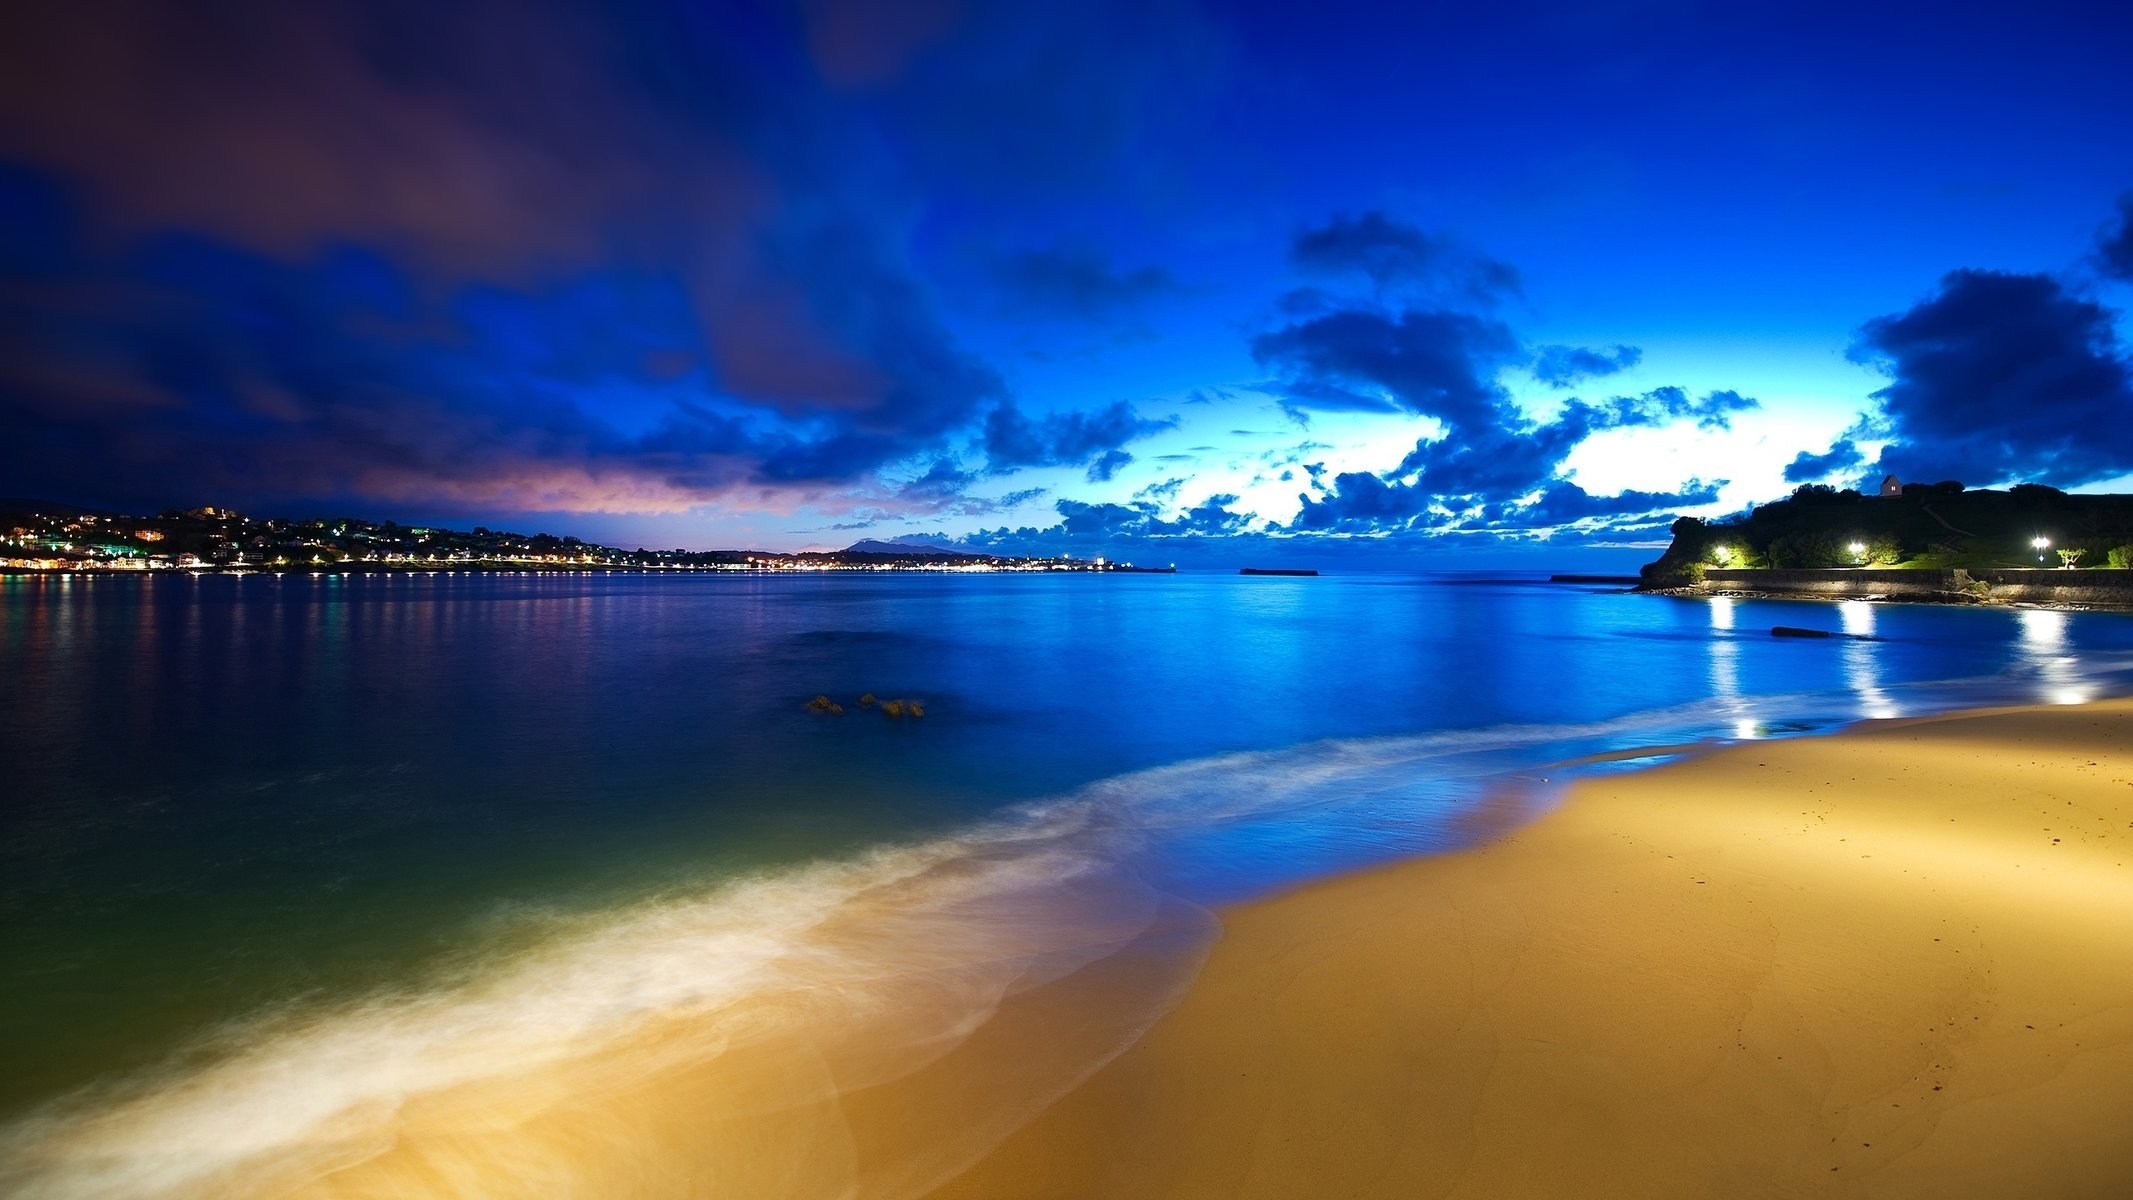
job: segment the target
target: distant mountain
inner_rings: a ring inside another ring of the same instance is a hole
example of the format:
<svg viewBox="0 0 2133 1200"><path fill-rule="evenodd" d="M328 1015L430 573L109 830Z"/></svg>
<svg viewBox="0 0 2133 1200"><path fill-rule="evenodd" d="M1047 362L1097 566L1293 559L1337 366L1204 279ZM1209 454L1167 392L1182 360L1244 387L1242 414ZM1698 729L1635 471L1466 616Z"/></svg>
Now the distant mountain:
<svg viewBox="0 0 2133 1200"><path fill-rule="evenodd" d="M915 539L907 541L902 539L887 541L864 539L846 548L842 553L906 555L937 554L970 557L970 552L952 549L935 543Z"/></svg>

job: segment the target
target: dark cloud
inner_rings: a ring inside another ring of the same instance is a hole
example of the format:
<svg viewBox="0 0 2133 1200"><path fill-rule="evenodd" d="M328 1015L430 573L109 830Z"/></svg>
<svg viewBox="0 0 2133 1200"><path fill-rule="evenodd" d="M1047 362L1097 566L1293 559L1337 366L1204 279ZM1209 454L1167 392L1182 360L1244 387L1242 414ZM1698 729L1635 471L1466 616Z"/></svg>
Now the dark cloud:
<svg viewBox="0 0 2133 1200"><path fill-rule="evenodd" d="M1455 426L1440 437L1421 440L1395 470L1386 475L1344 471L1327 488L1315 463L1306 465L1320 495L1303 494L1293 529L1350 532L1460 528L1469 519L1486 515L1497 522L1545 527L1588 516L1634 512L1652 496L1651 507L1707 503L1716 492L1698 483L1676 493L1625 492L1618 497L1592 499L1560 476L1562 464L1579 444L1600 431L1653 427L1690 419L1707 428L1722 427L1734 413L1755 407L1756 401L1726 390L1697 397L1670 386L1644 394L1592 402L1572 398L1551 421L1539 422L1501 411L1488 424Z"/></svg>
<svg viewBox="0 0 2133 1200"><path fill-rule="evenodd" d="M1173 503L1183 487L1189 480L1185 477L1175 477L1145 485L1134 493L1133 500L1149 500L1164 504Z"/></svg>
<svg viewBox="0 0 2133 1200"><path fill-rule="evenodd" d="M1250 534L1254 517L1230 509L1239 500L1235 494L1216 494L1173 517L1165 518L1160 503L1137 500L1131 503L1091 503L1062 498L1054 503L1059 522L1047 527L1000 528L975 532L959 541L965 547L1012 554L1130 557L1135 551L1173 555L1183 548Z"/></svg>
<svg viewBox="0 0 2133 1200"><path fill-rule="evenodd" d="M834 256L856 275L822 320L867 357L865 388L840 392L826 383L810 400L769 391L742 393L700 324L685 281L670 273L613 268L538 290L477 284L438 296L378 252L342 245L294 263L195 234L163 234L108 255L78 241L46 244L54 265L44 277L20 277L0 298L0 469L47 494L74 495L92 480L99 500L158 505L211 496L225 503L360 502L487 510L673 511L712 501L781 508L816 487L848 484L946 439L1001 390L990 370L954 350L899 275L865 268L857 251Z"/></svg>
<svg viewBox="0 0 2133 1200"><path fill-rule="evenodd" d="M1121 449L1111 449L1103 453L1090 463L1086 472L1086 479L1091 482L1109 482L1119 470L1134 461L1134 455Z"/></svg>
<svg viewBox="0 0 2133 1200"><path fill-rule="evenodd" d="M1447 500L1429 489L1364 472L1344 472L1319 496L1301 495L1302 509L1289 529L1323 533L1454 533L1479 529L1508 530L1545 530L1601 518L1653 519L1657 514L1714 503L1724 482L1707 483L1694 479L1674 492L1654 492L1631 489L1609 496L1593 496L1571 480L1555 480L1534 498L1474 507L1461 499Z"/></svg>
<svg viewBox="0 0 2133 1200"><path fill-rule="evenodd" d="M1012 313L1102 321L1129 310L1148 299L1175 291L1178 284L1169 271L1157 266L1145 266L1129 270L1116 269L1102 251L1088 247L1023 252L994 264L995 279L1005 295L1005 307Z"/></svg>
<svg viewBox="0 0 2133 1200"><path fill-rule="evenodd" d="M1357 308L1323 314L1252 338L1250 348L1258 363L1284 371L1284 381L1268 385L1297 408L1408 411L1437 418L1456 428L1494 424L1509 400L1494 378L1496 370L1519 355L1518 341L1507 326L1492 319L1445 310L1407 310L1392 314Z"/></svg>
<svg viewBox="0 0 2133 1200"><path fill-rule="evenodd" d="M955 459L944 457L934 461L926 472L894 488L889 495L897 514L906 517L923 515L929 517L954 516L978 517L1013 508L1046 494L1048 490L1040 487L1013 491L996 498L970 495L967 490L985 479L980 472L964 469ZM876 513L876 520L886 519L891 515L886 509Z"/></svg>
<svg viewBox="0 0 2133 1200"><path fill-rule="evenodd" d="M1302 270L1324 274L1361 273L1381 288L1419 284L1446 287L1480 301L1518 295L1521 287L1518 272L1507 263L1467 251L1449 238L1433 235L1374 210L1358 216L1338 215L1324 225L1298 231L1291 244L1291 261ZM1298 314L1325 300L1322 292L1293 292L1281 302L1284 310Z"/></svg>
<svg viewBox="0 0 2133 1200"><path fill-rule="evenodd" d="M1800 452L1785 469L1783 476L1787 483L1819 482L1841 473L1857 470L1865 464L1864 454L1848 436L1836 440L1827 452L1820 454L1804 451Z"/></svg>
<svg viewBox="0 0 2133 1200"><path fill-rule="evenodd" d="M1522 354L1515 335L1501 322L1469 314L1439 310L1407 310L1394 315L1366 309L1345 309L1297 323L1255 338L1251 348L1260 362L1283 372L1278 385L1287 403L1300 407L1403 410L1436 419L1444 428L1439 436L1422 439L1398 468L1398 476L1422 476L1414 500L1395 499L1360 481L1346 489L1355 505L1394 504L1408 518L1427 510L1429 497L1459 496L1499 502L1526 494L1548 483L1570 451L1595 432L1692 420L1705 428L1723 428L1734 414L1756 403L1733 392L1713 392L1697 399L1676 387L1595 402L1572 397L1551 422L1527 418L1496 379L1497 372ZM1314 519L1336 520L1327 509Z"/></svg>
<svg viewBox="0 0 2133 1200"><path fill-rule="evenodd" d="M1636 366L1641 362L1642 352L1636 347L1618 344L1608 351L1561 345L1538 346L1530 369L1536 380L1555 388L1566 389L1586 380L1605 377Z"/></svg>
<svg viewBox="0 0 2133 1200"><path fill-rule="evenodd" d="M1437 494L1465 497L1475 502L1500 502L1522 496L1553 481L1570 452L1593 434L1615 430L1656 427L1688 420L1709 431L1728 427L1733 414L1757 407L1759 402L1731 391L1713 391L1698 398L1677 387L1663 387L1638 396L1618 397L1596 402L1572 397L1550 422L1537 422L1515 413L1501 413L1492 425L1454 427L1443 437L1421 441L1397 468L1400 475L1417 475Z"/></svg>
<svg viewBox="0 0 2133 1200"><path fill-rule="evenodd" d="M1501 519L1521 527L1552 527L1598 518L1633 516L1642 517L1715 503L1726 481L1707 482L1692 480L1674 492L1654 492L1631 489L1609 496L1592 496L1576 483L1565 481L1552 485L1534 502L1500 514Z"/></svg>
<svg viewBox="0 0 2133 1200"><path fill-rule="evenodd" d="M2115 313L2048 275L1959 270L1944 277L1937 292L1906 312L1869 321L1862 329L1853 356L1883 369L1892 382L1876 393L1891 442L1882 452L1877 470L1920 479L1960 478L1981 484L2028 480L2072 487L2133 471L2133 374L2117 339Z"/></svg>
<svg viewBox="0 0 2133 1200"><path fill-rule="evenodd" d="M991 468L997 472L1033 466L1078 465L1097 460L1130 442L1176 425L1174 419L1143 419L1129 402L1120 401L1095 412L1060 412L1032 419L1011 403L1002 404L986 415L981 442Z"/></svg>
<svg viewBox="0 0 2133 1200"><path fill-rule="evenodd" d="M965 470L956 459L944 456L934 460L924 473L902 484L897 490L899 496L904 498L927 499L957 496L982 477L978 472Z"/></svg>
<svg viewBox="0 0 2133 1200"><path fill-rule="evenodd" d="M1421 486L1390 481L1370 472L1342 472L1335 476L1332 485L1320 496L1300 494L1301 511L1290 523L1291 529L1315 531L1367 532L1410 529L1438 523L1430 517L1447 515L1437 495Z"/></svg>
<svg viewBox="0 0 2133 1200"><path fill-rule="evenodd" d="M15 6L0 12L0 157L0 252L7 360L0 368L0 473L61 495L134 502L323 502L666 511L698 505L789 507L830 490L880 493L879 472L944 452L1011 397L993 367L958 345L907 257L924 197L903 151L923 154L933 188L1084 177L1144 132L1149 88L1172 98L1212 61L1205 25L1188 10L1146 16L1141 39L1118 39L1098 5L1043 16L914 0L890 9L835 0L771 7L483 0L451 5L117 0L93 7ZM1170 286L1159 268L1115 270L1099 256L1064 253L1016 265L1032 300L1094 312ZM1040 427L1048 457L1077 430ZM1024 148L1028 162L1002 161L999 138ZM891 150L889 129L919 138Z"/></svg>
<svg viewBox="0 0 2133 1200"><path fill-rule="evenodd" d="M2133 191L2118 197L2116 218L2099 232L2096 258L2101 272L2108 277L2124 281L2133 281Z"/></svg>

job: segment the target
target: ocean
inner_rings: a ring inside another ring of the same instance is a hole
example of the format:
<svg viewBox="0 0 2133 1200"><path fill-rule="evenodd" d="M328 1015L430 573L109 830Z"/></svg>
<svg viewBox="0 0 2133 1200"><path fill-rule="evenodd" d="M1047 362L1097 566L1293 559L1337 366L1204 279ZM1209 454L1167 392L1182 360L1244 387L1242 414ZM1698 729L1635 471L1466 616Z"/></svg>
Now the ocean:
<svg viewBox="0 0 2133 1200"><path fill-rule="evenodd" d="M0 577L0 1046L0 1191L41 1196L548 1194L920 1194L1134 1039L1175 1000L1219 927L1217 907L1388 859L1458 850L1546 809L1567 779L1652 762L1700 742L1818 734L1856 721L1994 704L2072 703L2133 690L2133 617L2108 613L1644 596L1505 573L1257 578L1212 575L642 574L638 573ZM856 1116L871 1088L916 1071L972 1070L969 1106L889 1149ZM1067 1011L1054 1054L1005 1080L971 1067L989 1023ZM860 705L861 694L922 702L922 719ZM1819 626L1847 637L1780 640L1772 625Z"/></svg>

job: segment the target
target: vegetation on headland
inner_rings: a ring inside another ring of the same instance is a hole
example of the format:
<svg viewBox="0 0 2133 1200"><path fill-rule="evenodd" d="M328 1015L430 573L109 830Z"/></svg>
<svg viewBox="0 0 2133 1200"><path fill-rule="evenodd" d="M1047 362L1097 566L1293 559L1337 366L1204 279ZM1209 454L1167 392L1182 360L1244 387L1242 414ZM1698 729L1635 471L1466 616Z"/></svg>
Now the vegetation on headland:
<svg viewBox="0 0 2133 1200"><path fill-rule="evenodd" d="M1693 585L1710 568L1793 568L1898 567L1934 569L1982 569L2133 566L2133 495L2072 495L2043 485L2023 484L2004 490L1971 490L1956 482L1904 485L1900 495L1881 496L1817 485L1800 486L1791 496L1715 522L1685 516L1673 523L1671 544L1660 558L1642 569L1643 586L1660 588Z"/></svg>
<svg viewBox="0 0 2133 1200"><path fill-rule="evenodd" d="M0 500L0 570L33 571L263 570L320 571L481 569L520 570L568 569L789 571L860 570L1147 572L1152 569L1104 560L1050 559L974 554L934 547L865 542L847 550L788 553L744 550L623 549L545 533L529 535L478 527L465 531L346 517L302 520L257 518L216 507L164 511L154 516L133 516L44 503Z"/></svg>

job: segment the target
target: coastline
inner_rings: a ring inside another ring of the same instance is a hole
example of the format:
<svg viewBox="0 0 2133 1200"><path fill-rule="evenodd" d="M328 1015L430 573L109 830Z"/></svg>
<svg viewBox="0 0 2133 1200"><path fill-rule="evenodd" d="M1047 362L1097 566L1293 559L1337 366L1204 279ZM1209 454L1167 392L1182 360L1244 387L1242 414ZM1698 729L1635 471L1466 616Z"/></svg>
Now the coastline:
<svg viewBox="0 0 2133 1200"><path fill-rule="evenodd" d="M2133 1181L2133 955L2133 699L2080 706L1992 710L1865 724L1831 736L1733 745L1638 772L1581 779L1550 813L1474 850L1363 871L1222 912L1224 933L1179 1005L1129 1049L934 1195L940 1200L1085 1196L2105 1196Z"/></svg>
<svg viewBox="0 0 2133 1200"><path fill-rule="evenodd" d="M1631 594L1683 599L1709 600L1713 599L1803 601L1830 604L1859 603L1908 605L2014 611L2029 609L2072 612L2133 613L2133 601L2121 604L2086 601L2040 601L1954 595L1895 595L1873 594L1854 596L1817 594L1798 592L1725 589L1713 590L1696 587L1638 588L1627 589Z"/></svg>

